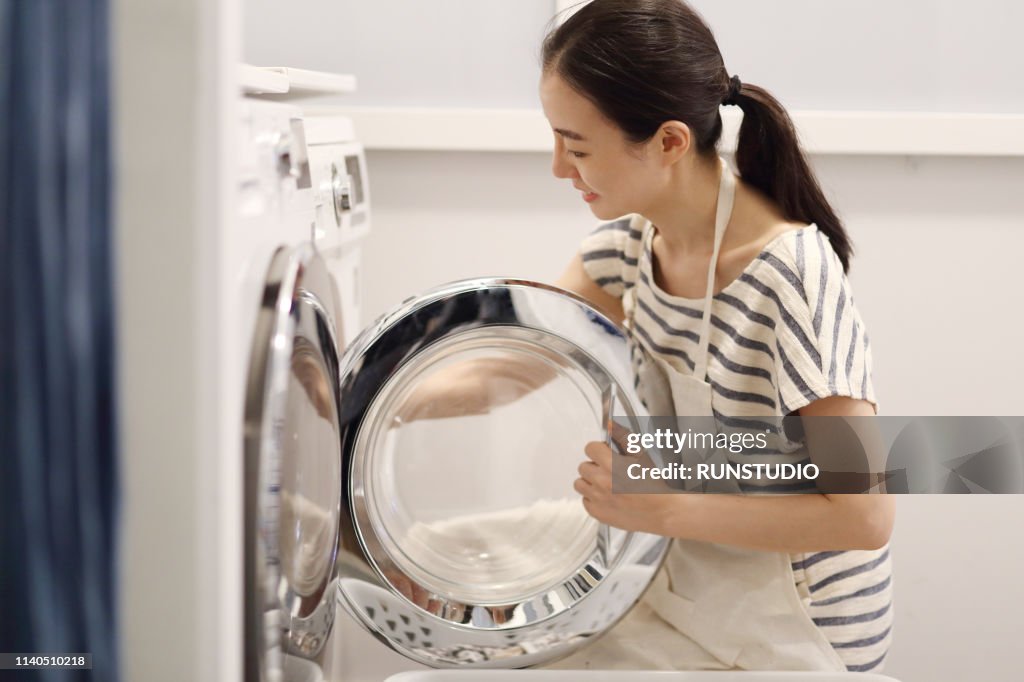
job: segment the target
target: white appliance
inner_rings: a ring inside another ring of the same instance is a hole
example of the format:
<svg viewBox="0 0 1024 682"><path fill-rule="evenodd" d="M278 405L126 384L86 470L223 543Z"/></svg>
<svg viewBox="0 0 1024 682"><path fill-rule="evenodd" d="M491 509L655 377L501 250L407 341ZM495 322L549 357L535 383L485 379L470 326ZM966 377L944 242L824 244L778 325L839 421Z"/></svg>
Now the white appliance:
<svg viewBox="0 0 1024 682"><path fill-rule="evenodd" d="M334 622L343 609L359 627L412 660L429 666L524 667L559 658L607 630L634 605L659 567L668 544L665 538L601 526L586 514L572 488L579 443L606 437L612 415L641 416L622 332L583 301L557 289L519 280L485 279L454 283L410 300L363 331L339 358L334 327L338 303L324 260L302 248L297 258L272 266L258 324L247 401L247 539L249 648L265 671L274 669L277 647L316 662L329 680L353 682L359 663L380 653L365 635L360 649L351 647L353 629ZM475 396L471 404L433 399L436 388L448 386L453 368L457 376L468 368ZM310 667L295 670L306 680Z"/></svg>
<svg viewBox="0 0 1024 682"><path fill-rule="evenodd" d="M306 106L307 98L352 91L354 77L287 68L240 65L239 76L245 95L240 102L239 218L225 250L234 274L230 319L224 320L229 356L235 358L228 384L237 388L237 413L244 416L245 498L245 679L311 681L347 675L342 669L332 673L332 653L346 633L334 626L333 561L340 479L338 450L321 447L331 429L323 415L338 408L333 394L338 354L360 329L360 283L361 243L370 229L369 193L364 152L354 137L352 122L332 108Z"/></svg>
<svg viewBox="0 0 1024 682"><path fill-rule="evenodd" d="M370 231L370 191L364 149L356 139L351 119L340 113L336 108L303 106L305 129L316 214L315 246L328 263L328 268L337 280L342 298L343 319L341 329L343 343L347 346L361 329L361 279L362 243Z"/></svg>
<svg viewBox="0 0 1024 682"><path fill-rule="evenodd" d="M641 416L622 332L582 300L550 287L516 280L490 279L455 283L413 298L359 333L359 263L370 215L365 159L349 121L332 109L295 106L292 89L305 96L352 88L354 79L302 71L244 67L243 82L272 101L244 100L238 273L236 335L238 385L244 392L245 532L245 675L254 682L375 679L416 665L381 658L381 642L423 666L504 668L534 665L562 656L605 631L631 608L659 567L668 543L664 538L603 527L586 514L572 488L580 442L607 437L612 415ZM431 391L468 367L472 384L481 388L476 412L443 414L452 402L431 397ZM359 670L367 660L386 669Z"/></svg>
<svg viewBox="0 0 1024 682"><path fill-rule="evenodd" d="M242 97L238 103L239 194L238 215L224 253L232 279L233 305L227 308L235 320L226 327L230 330L228 342L239 362L234 371L243 381L232 381L233 385L244 386L245 368L255 318L272 254L280 249L310 242L314 234L315 216L311 178L304 139L302 111L294 105Z"/></svg>
<svg viewBox="0 0 1024 682"><path fill-rule="evenodd" d="M311 198L315 211L314 247L326 259L329 271L337 280L342 300L342 320L339 325L343 347L361 330L361 243L370 231L370 194L364 149L356 138L352 121L336 107L312 104L325 96L349 93L356 89L355 76L284 67L259 67L243 64L239 68L240 79L249 100L260 99L265 102L291 105L296 116L302 119L296 133L305 140L307 178L311 183Z"/></svg>
<svg viewBox="0 0 1024 682"><path fill-rule="evenodd" d="M300 109L291 104L241 97L238 104L238 213L226 240L224 254L229 281L230 305L224 306L223 337L226 348L222 356L231 360L222 369L225 375L231 414L236 414L240 427L260 406L252 404L253 369L264 352L261 340L270 332L260 308L275 280L310 265L315 219L312 187ZM266 679L279 679L285 653L277 645L268 648L264 657L262 642L279 642L277 633L282 624L273 619L279 614L264 615L262 594L272 577L254 573L246 575L246 609L259 614L260 631L246 631L247 670L252 670L258 657L271 666ZM264 551L250 541L260 534L258 529L246 527L246 566L257 565L257 555ZM258 434L245 433L243 448L247 479L260 474L251 468L258 465L249 446ZM260 502L246 491L246 524L257 518L250 510ZM257 622L250 617L246 624Z"/></svg>

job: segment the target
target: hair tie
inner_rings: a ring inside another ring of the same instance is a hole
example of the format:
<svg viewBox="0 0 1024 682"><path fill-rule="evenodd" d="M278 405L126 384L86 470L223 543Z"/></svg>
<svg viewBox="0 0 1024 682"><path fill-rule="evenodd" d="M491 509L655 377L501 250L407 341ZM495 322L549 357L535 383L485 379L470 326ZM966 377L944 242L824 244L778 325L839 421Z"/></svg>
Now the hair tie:
<svg viewBox="0 0 1024 682"><path fill-rule="evenodd" d="M742 85L740 78L734 74L729 80L730 84L729 90L726 96L722 102L722 106L734 105L739 106L738 98Z"/></svg>

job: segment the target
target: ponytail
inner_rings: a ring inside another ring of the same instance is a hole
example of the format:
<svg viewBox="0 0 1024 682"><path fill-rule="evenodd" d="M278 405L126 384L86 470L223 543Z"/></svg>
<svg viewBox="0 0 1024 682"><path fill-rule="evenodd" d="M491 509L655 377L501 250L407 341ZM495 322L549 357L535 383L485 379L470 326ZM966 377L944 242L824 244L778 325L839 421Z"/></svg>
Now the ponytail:
<svg viewBox="0 0 1024 682"><path fill-rule="evenodd" d="M781 104L767 91L757 86L744 83L728 96L728 102L742 108L743 118L739 132L735 157L737 169L743 180L775 201L788 219L815 224L829 239L846 272L853 252L852 245L840 221L826 199L799 145L796 131L791 119Z"/></svg>

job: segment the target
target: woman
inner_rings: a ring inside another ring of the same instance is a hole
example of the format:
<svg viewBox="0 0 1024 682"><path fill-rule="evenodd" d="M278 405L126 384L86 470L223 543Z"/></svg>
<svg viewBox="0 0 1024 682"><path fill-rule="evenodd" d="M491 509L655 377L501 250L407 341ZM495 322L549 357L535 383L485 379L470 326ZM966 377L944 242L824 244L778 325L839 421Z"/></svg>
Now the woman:
<svg viewBox="0 0 1024 682"><path fill-rule="evenodd" d="M722 421L786 414L854 416L876 414L869 343L846 276L852 249L848 238L806 163L787 113L767 91L729 76L712 33L697 14L680 0L593 0L545 39L540 99L555 136L553 175L570 181L597 218L608 221L590 235L559 281L628 326L642 396L653 414L712 415ZM644 599L611 633L557 666L604 668L879 670L888 650L891 626L891 570L887 545L895 515L891 497L883 495L611 495L610 449L602 443L589 443L576 485L589 514L606 524L675 537L664 571ZM722 105L736 105L744 112L736 156L738 179L717 156ZM808 426L806 442L776 442L779 461L804 462L815 457L815 431Z"/></svg>

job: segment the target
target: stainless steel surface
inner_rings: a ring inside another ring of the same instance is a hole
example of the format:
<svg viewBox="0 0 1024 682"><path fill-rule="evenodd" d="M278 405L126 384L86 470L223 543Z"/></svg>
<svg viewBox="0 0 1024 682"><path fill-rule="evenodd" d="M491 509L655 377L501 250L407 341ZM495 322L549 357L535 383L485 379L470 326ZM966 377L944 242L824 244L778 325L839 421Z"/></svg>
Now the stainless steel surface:
<svg viewBox="0 0 1024 682"><path fill-rule="evenodd" d="M373 324L354 341L340 362L340 417L342 468L346 480L337 566L338 601L381 640L407 656L432 666L522 667L546 662L567 654L617 621L634 605L661 564L668 543L665 538L604 527L586 516L571 485L586 440L606 440L610 415L642 416L622 331L579 298L551 287L518 280L488 279L459 282L418 297ZM504 457L494 454L513 441Z"/></svg>
<svg viewBox="0 0 1024 682"><path fill-rule="evenodd" d="M245 663L247 680L281 679L284 652L312 659L320 653L335 620L333 580L339 533L342 482L339 457L337 324L341 322L337 290L321 259L309 245L295 249L280 249L272 259L254 334L246 396L244 431L245 481Z"/></svg>

